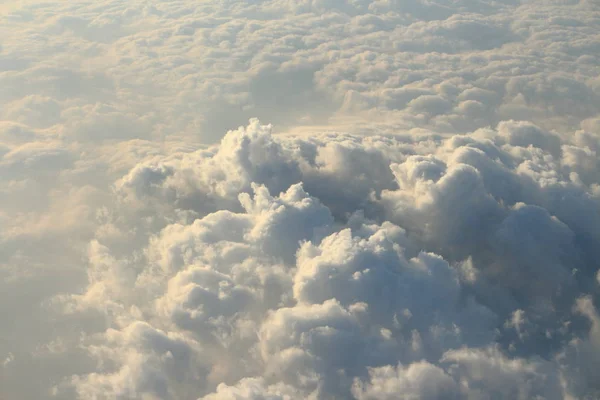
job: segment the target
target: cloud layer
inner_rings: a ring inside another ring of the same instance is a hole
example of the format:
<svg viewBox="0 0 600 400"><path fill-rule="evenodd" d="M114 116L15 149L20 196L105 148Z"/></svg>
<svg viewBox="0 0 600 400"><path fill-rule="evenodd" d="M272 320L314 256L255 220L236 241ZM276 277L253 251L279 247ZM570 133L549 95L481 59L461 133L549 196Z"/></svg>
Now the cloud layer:
<svg viewBox="0 0 600 400"><path fill-rule="evenodd" d="M74 4L28 1L0 6L0 274L0 316L0 397L10 399L399 399L592 399L600 394L600 272L600 162L599 8L593 1L315 1L105 1Z"/></svg>

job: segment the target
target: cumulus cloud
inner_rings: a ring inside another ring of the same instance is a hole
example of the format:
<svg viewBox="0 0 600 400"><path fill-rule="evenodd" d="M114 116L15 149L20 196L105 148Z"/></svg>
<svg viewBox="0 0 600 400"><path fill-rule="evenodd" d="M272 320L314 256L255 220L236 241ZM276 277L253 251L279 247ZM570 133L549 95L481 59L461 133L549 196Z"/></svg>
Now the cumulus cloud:
<svg viewBox="0 0 600 400"><path fill-rule="evenodd" d="M137 165L115 185L115 199L88 250L88 286L81 294L60 296L56 304L71 314L101 313L108 317L109 328L92 332L81 344L103 368L64 379L57 387L58 394L73 390L79 397L138 398L366 398L486 398L560 398L584 396L596 390L593 378L576 371L594 362L596 313L592 300L597 290L592 227L578 222L598 216L597 190L576 179L562 156L562 146L575 146L537 127L508 121L497 129L441 138L433 134L412 140L408 147L404 137L315 136L310 138L271 135L270 128L252 120L249 126L229 132L218 147L155 158L151 163ZM344 166L347 154L364 154L387 165L391 173L381 185L376 179L363 183L371 188L353 192L364 206L349 214L342 203L345 192L320 198L332 176L331 167L373 174L378 162ZM552 161L551 179L533 179L531 171L548 170L547 160ZM328 154L333 144L339 157L319 162L319 154ZM574 355L584 346L590 358L587 362ZM283 172L275 181L268 172L273 167ZM181 201L187 197L211 201ZM224 154L238 155L225 162ZM118 241L130 236L125 247ZM252 160L253 151L263 156Z"/></svg>
<svg viewBox="0 0 600 400"><path fill-rule="evenodd" d="M591 1L335 1L122 2L107 0L74 4L30 1L0 5L0 240L0 313L6 322L0 329L0 397L10 399L432 399L582 399L598 397L600 350L599 276L600 240L600 82L597 77L600 9Z"/></svg>

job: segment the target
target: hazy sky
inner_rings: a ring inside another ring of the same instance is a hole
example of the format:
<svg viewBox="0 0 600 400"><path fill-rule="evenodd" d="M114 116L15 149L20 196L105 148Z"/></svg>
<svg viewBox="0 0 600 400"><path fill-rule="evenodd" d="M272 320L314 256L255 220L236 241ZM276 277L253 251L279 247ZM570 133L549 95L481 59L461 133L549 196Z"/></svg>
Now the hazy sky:
<svg viewBox="0 0 600 400"><path fill-rule="evenodd" d="M252 0L148 0L44 1L26 0L0 3L0 319L0 400L271 400L322 399L391 400L594 399L600 397L600 50L600 4L595 0Z"/></svg>

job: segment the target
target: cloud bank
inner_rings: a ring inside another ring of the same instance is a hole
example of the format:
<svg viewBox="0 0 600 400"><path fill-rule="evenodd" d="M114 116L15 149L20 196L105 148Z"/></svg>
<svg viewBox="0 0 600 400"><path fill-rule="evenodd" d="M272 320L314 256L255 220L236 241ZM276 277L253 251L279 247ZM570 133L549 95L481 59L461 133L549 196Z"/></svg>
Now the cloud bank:
<svg viewBox="0 0 600 400"><path fill-rule="evenodd" d="M62 297L63 304L74 314L94 311L107 315L109 327L85 338L82 344L99 364L93 373L79 374L64 382L82 398L346 398L369 399L400 398L585 398L598 390L594 364L599 358L596 298L598 290L596 258L600 218L597 180L585 182L578 172L587 167L570 155L587 147L568 142L527 122L503 122L498 127L445 138L324 135L305 138L275 136L255 119L248 126L228 133L219 146L137 165L115 185L116 206L107 213L88 249L89 285L81 294ZM390 174L378 174L379 164L388 164ZM344 177L349 170L356 178Z"/></svg>
<svg viewBox="0 0 600 400"><path fill-rule="evenodd" d="M0 327L0 397L10 399L404 399L591 399L600 396L600 271L600 123L598 65L600 9L591 1L323 1L121 2L106 0L73 4L31 1L0 6L0 239L0 312L6 324Z"/></svg>

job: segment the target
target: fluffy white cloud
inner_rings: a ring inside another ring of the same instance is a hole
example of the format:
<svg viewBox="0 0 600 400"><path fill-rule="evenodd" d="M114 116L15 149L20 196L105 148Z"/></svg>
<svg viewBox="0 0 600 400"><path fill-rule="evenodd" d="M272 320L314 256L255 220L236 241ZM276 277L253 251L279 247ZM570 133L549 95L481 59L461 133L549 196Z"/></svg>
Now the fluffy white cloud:
<svg viewBox="0 0 600 400"><path fill-rule="evenodd" d="M29 0L0 4L0 310L0 397L10 399L383 399L596 398L600 390L594 366L600 361L598 260L600 256L600 83L598 79L600 8L592 1L383 0L249 1L87 1L72 3Z"/></svg>
<svg viewBox="0 0 600 400"><path fill-rule="evenodd" d="M484 398L495 395L504 398L560 398L594 393L593 379L577 372L584 362L573 355L583 346L589 347L590 363L598 353L593 345L596 315L591 298L582 295L598 291L594 259L597 228L580 222L598 217L598 190L576 178L563 154L563 148L582 148L575 141L562 140L535 126L506 121L496 131L486 130L441 139L434 134L414 137L408 145L405 137L316 136L309 138L270 135L270 128L253 121L248 127L229 132L219 146L156 158L133 167L115 186L113 207L105 211L89 249L88 286L81 295L61 297L60 302L72 315L102 312L108 318L109 328L96 330L81 343L103 368L66 379L55 389L64 395L71 389L82 398L111 393L108 398L220 398L393 398L398 395L426 398ZM357 211L349 215L343 202L347 192L329 193L346 170L356 171L357 181L346 186L356 189L347 198ZM169 346L143 339L140 327L182 350L178 357ZM361 182L361 176L377 176L378 163L387 163L391 175ZM350 165L364 155L375 161ZM263 171L282 170L277 180ZM288 185L278 196L270 191Z"/></svg>
<svg viewBox="0 0 600 400"><path fill-rule="evenodd" d="M353 394L357 400L370 399L411 399L415 398L430 399L460 399L459 387L443 370L429 363L421 361L412 363L407 368L400 366L396 368L389 366L374 368L369 371L370 380L367 385L357 380L353 387Z"/></svg>

